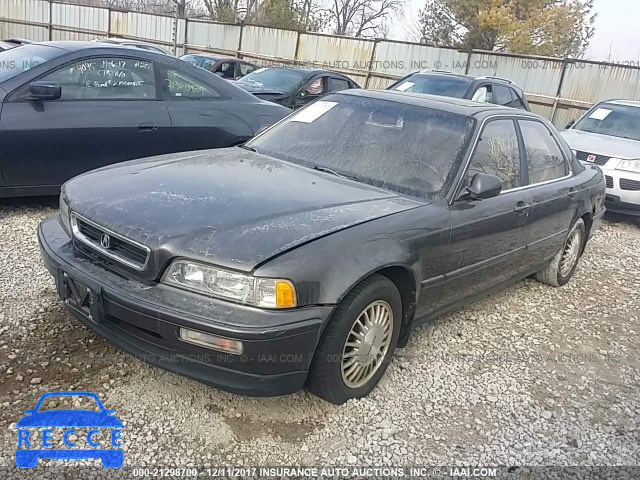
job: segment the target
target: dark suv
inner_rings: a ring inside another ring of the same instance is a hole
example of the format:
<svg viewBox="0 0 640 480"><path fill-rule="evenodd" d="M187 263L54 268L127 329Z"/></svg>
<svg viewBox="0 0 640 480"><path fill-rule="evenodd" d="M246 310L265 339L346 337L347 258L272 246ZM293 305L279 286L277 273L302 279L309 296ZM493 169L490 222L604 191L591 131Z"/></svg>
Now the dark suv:
<svg viewBox="0 0 640 480"><path fill-rule="evenodd" d="M522 89L511 81L503 78L489 76L477 77L441 71L424 71L409 74L389 86L386 90L402 91L468 99L479 102L522 109L530 111L529 105Z"/></svg>

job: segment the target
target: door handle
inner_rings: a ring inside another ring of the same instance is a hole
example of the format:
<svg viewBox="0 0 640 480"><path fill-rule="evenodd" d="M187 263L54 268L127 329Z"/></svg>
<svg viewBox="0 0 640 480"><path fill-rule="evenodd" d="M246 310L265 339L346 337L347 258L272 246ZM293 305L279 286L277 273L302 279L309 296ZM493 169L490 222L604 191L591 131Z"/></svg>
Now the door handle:
<svg viewBox="0 0 640 480"><path fill-rule="evenodd" d="M571 198L572 198L576 195L577 191L574 187L570 187L567 195Z"/></svg>
<svg viewBox="0 0 640 480"><path fill-rule="evenodd" d="M137 131L140 132L146 132L148 131L153 132L157 131L157 125L154 123L150 122L148 123L141 123L137 125Z"/></svg>
<svg viewBox="0 0 640 480"><path fill-rule="evenodd" d="M527 214L530 207L530 205L523 201L518 201L513 211L519 215L525 215Z"/></svg>

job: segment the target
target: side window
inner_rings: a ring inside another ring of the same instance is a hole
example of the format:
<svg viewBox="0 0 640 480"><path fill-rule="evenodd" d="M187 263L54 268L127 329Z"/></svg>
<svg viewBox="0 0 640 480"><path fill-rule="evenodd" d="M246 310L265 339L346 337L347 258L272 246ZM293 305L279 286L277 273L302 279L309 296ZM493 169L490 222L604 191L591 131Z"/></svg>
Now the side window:
<svg viewBox="0 0 640 480"><path fill-rule="evenodd" d="M155 79L153 62L135 59L111 57L113 58L94 58L72 63L44 76L39 80L59 83L61 87L61 100L92 100L96 99L131 100L155 100Z"/></svg>
<svg viewBox="0 0 640 480"><path fill-rule="evenodd" d="M344 90L350 88L349 82L344 79L332 77L328 77L328 91L330 92Z"/></svg>
<svg viewBox="0 0 640 480"><path fill-rule="evenodd" d="M497 120L489 123L485 126L470 162L467 174L467 186L474 175L480 173L494 175L500 178L503 184L503 190L507 190L521 186L520 153L514 121L510 120Z"/></svg>
<svg viewBox="0 0 640 480"><path fill-rule="evenodd" d="M491 103L491 86L483 85L477 89L472 98L472 101L483 103Z"/></svg>
<svg viewBox="0 0 640 480"><path fill-rule="evenodd" d="M214 90L211 86L195 78L184 70L168 69L164 80L163 91L163 99L168 100L208 100L220 98L220 94Z"/></svg>
<svg viewBox="0 0 640 480"><path fill-rule="evenodd" d="M326 77L322 77L314 80L305 87L306 94L311 95L320 95L326 93L324 78Z"/></svg>
<svg viewBox="0 0 640 480"><path fill-rule="evenodd" d="M523 103L516 91L513 89L509 89L511 94L512 100L510 104L508 106L515 108L523 109L525 108Z"/></svg>
<svg viewBox="0 0 640 480"><path fill-rule="evenodd" d="M545 125L536 121L524 121L519 121L523 137L528 167L529 184L534 184L561 178L567 175L569 171L568 167L561 150L551 133Z"/></svg>
<svg viewBox="0 0 640 480"><path fill-rule="evenodd" d="M508 106L512 103L511 90L510 88L500 85L493 85L492 89L493 93L491 103L502 106Z"/></svg>
<svg viewBox="0 0 640 480"><path fill-rule="evenodd" d="M238 77L242 77L256 70L258 67L254 65L246 63L239 62L239 68Z"/></svg>
<svg viewBox="0 0 640 480"><path fill-rule="evenodd" d="M214 71L214 73L219 74L223 78L234 78L235 73L234 70L234 64L231 62L223 62L218 65Z"/></svg>
<svg viewBox="0 0 640 480"><path fill-rule="evenodd" d="M208 71L212 71L213 68L216 62L216 60L207 58L205 58L201 63L200 67Z"/></svg>

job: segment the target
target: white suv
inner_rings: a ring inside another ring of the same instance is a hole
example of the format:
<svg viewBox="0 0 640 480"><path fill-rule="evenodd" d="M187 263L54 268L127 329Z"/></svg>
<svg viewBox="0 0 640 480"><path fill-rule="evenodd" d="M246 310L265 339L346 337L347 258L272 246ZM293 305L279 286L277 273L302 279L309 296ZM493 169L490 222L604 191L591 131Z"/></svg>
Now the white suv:
<svg viewBox="0 0 640 480"><path fill-rule="evenodd" d="M624 100L605 100L595 105L577 121L570 123L562 134L580 161L600 166L606 177L606 206L609 211L631 215L640 216L640 101Z"/></svg>

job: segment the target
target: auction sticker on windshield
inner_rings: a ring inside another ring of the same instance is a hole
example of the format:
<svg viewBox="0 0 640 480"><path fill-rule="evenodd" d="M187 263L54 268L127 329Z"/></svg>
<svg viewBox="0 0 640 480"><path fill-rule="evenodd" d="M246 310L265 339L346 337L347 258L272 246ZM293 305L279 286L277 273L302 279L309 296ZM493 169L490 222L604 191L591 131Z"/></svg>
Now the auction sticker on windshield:
<svg viewBox="0 0 640 480"><path fill-rule="evenodd" d="M603 120L613 111L607 109L601 108L599 108L593 112L589 117L589 118L597 120Z"/></svg>
<svg viewBox="0 0 640 480"><path fill-rule="evenodd" d="M415 83L407 81L396 87L395 90L401 91L405 91L414 86L415 84Z"/></svg>
<svg viewBox="0 0 640 480"><path fill-rule="evenodd" d="M338 104L337 102L323 101L318 101L311 104L306 108L302 110L291 118L291 121L307 123L311 123L327 112L333 108Z"/></svg>

